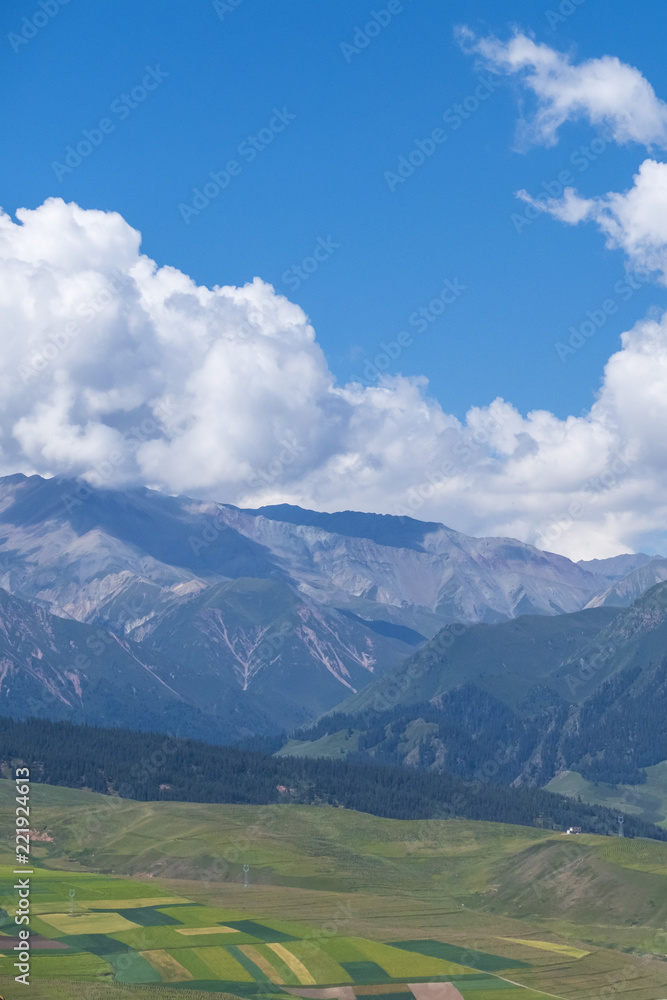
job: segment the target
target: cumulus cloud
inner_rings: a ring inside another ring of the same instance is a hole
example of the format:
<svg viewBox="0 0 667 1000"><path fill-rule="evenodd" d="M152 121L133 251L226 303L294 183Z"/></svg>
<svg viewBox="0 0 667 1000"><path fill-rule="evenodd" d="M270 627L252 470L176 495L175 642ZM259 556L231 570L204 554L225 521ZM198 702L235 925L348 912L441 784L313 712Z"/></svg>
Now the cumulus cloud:
<svg viewBox="0 0 667 1000"><path fill-rule="evenodd" d="M336 384L304 312L257 278L247 286L203 288L175 268L158 266L140 252L140 235L115 213L91 211L52 198L37 209L0 216L0 314L4 331L0 385L0 471L81 476L100 486L147 484L164 490L248 505L285 501L327 510L354 508L436 519L473 534L509 534L573 556L609 555L634 546L663 523L666 511L667 321L642 323L624 336L622 349L609 360L600 397L588 415L561 420L542 410L524 416L502 399L471 409L463 425L429 397L426 379L387 377L378 385Z"/></svg>
<svg viewBox="0 0 667 1000"><path fill-rule="evenodd" d="M508 412L501 426L516 428L510 448L486 470L490 497L506 509L515 504L516 520L503 522L510 532L521 535L521 522L534 525L538 544L570 554L636 547L655 545L665 548L667 465L667 315L658 320L643 320L622 336L622 348L607 363L597 401L589 413L562 421L545 412L524 417ZM620 144L634 142L649 147L667 148L667 107L639 71L609 56L576 63L569 57L518 32L506 43L494 37L478 38L468 29L461 29L460 44L496 72L514 77L536 105L520 122L521 137L548 145L556 144L558 129L567 121L583 120L594 126L605 126L610 139ZM628 268L667 284L667 165L653 158L643 161L629 190L584 198L573 188L566 188L561 198L532 197L523 189L518 197L570 226L592 221L601 231L609 248L623 250ZM497 402L485 412L503 412ZM545 511L552 510L551 522L545 527ZM469 428L476 417L471 411L467 418ZM518 495L522 484L526 495Z"/></svg>
<svg viewBox="0 0 667 1000"><path fill-rule="evenodd" d="M386 377L376 385L337 385L304 312L258 278L243 287L202 287L177 269L158 266L140 252L140 235L119 216L51 199L36 209L0 216L0 318L5 331L0 354L0 472L76 475L103 486L151 485L162 490L248 505L285 501L327 510L356 508L442 521L469 533L511 535L575 557L603 556L636 547L664 527L667 511L667 319L641 323L624 335L622 349L609 360L599 397L588 414L562 420L543 410L523 415L502 399L470 411L462 424L429 396L425 378Z"/></svg>
<svg viewBox="0 0 667 1000"><path fill-rule="evenodd" d="M140 234L115 213L92 211L51 198L36 210L19 210L16 221L0 212L0 315L6 335L0 350L0 471L74 475L105 486L148 484L163 490L251 505L285 501L327 510L354 508L437 519L473 534L509 534L576 557L611 555L663 537L667 504L667 318L641 322L623 336L622 347L608 362L597 401L587 414L562 420L543 410L523 415L503 399L470 410L462 424L429 396L425 378L384 377L376 385L336 384L304 312L258 278L244 287L203 288L173 267L159 267L140 252ZM613 140L667 148L667 108L638 70L608 56L575 64L571 58L518 32L506 43L461 31L461 43L496 72L517 78L536 106L522 121L523 137L550 145L564 122L577 119L606 126ZM665 277L667 238L667 165L648 158L626 192L585 199L569 188L560 200L542 198L538 206L570 226L592 220L611 247L623 249L630 264Z"/></svg>
<svg viewBox="0 0 667 1000"><path fill-rule="evenodd" d="M478 38L467 27L459 30L459 40L466 51L476 54L490 71L518 77L524 89L530 92L536 101L535 111L522 119L520 133L523 139L550 145L557 141L557 131L567 120L582 119L595 126L606 126L617 143L633 142L667 149L667 104L658 98L650 84L637 69L610 56L574 63L570 57L517 31L506 43L493 36Z"/></svg>

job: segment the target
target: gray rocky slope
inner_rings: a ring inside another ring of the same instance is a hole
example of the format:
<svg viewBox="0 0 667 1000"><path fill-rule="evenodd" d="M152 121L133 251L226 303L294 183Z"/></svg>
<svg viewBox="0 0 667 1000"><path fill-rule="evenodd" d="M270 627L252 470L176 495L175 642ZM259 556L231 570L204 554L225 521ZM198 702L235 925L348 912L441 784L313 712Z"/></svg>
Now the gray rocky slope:
<svg viewBox="0 0 667 1000"><path fill-rule="evenodd" d="M409 518L351 512L323 514L285 505L251 510L184 497L170 497L147 489L97 490L74 481L17 475L0 479L0 589L55 617L78 621L123 637L144 650L153 670L166 669L180 700L220 721L222 737L251 731L288 728L326 711L405 658L420 643L451 621L498 623L526 613L551 615L577 611L591 603L629 603L633 587L650 586L663 564L636 556L628 562L628 585L618 566L581 564L508 538L472 538L445 526ZM114 701L116 717L103 720L122 725L122 711ZM35 657L54 655L39 647ZM86 691L86 676L80 677L76 683Z"/></svg>

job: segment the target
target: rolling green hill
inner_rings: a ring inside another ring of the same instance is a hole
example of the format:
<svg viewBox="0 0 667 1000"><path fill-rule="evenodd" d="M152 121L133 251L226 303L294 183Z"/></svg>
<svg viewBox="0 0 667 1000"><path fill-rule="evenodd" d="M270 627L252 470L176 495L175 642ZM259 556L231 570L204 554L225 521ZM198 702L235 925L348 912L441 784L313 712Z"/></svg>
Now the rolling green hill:
<svg viewBox="0 0 667 1000"><path fill-rule="evenodd" d="M35 985L66 979L75 984L67 997L88 1000L84 981L92 978L101 986L115 975L142 995L142 983L171 988L229 993L252 999L261 985L265 996L286 996L283 987L305 997L308 986L351 985L356 996L404 993L398 1000L413 1000L408 983L450 980L467 1000L494 1000L499 989L505 1000L536 1000L545 994L570 1000L599 1000L601 986L634 1000L661 1000L667 985L667 935L667 844L583 836L567 837L536 829L459 820L398 821L337 809L285 805L266 807L127 802L116 798L33 785L31 804L35 832L44 839L34 841L34 932L61 942L66 950L34 952ZM1 781L0 861L10 861L12 784ZM11 911L11 891L4 890L1 905ZM249 864L249 886L244 888L243 864Z"/></svg>

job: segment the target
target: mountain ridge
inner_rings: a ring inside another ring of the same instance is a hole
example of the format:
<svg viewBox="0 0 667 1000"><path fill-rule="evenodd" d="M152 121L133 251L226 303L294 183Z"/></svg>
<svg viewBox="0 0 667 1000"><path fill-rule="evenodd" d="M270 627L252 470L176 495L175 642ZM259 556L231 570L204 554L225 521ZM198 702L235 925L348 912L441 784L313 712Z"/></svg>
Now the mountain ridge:
<svg viewBox="0 0 667 1000"><path fill-rule="evenodd" d="M315 740L324 754L346 729L348 738L342 752L469 776L490 766L492 779L507 783L546 784L564 771L574 771L591 781L634 784L646 781L646 769L667 760L667 734L663 722L667 691L667 581L653 586L629 608L595 608L556 618L530 616L494 625L448 626L405 661L315 723L294 733L286 752L308 755Z"/></svg>
<svg viewBox="0 0 667 1000"><path fill-rule="evenodd" d="M409 518L350 511L323 513L283 504L249 510L214 501L168 496L143 487L126 490L99 489L78 481L17 474L0 480L0 588L56 617L94 626L135 645L165 676L182 674L182 694L190 710L204 713L235 737L252 732L276 732L307 724L397 666L445 625L510 622L527 613L551 617L577 613L613 584L617 589L636 572L649 584L656 561L642 554L600 561L598 575L566 558L508 538L472 538L442 524ZM8 662L16 663L16 652L6 636ZM77 681L86 691L93 690L82 675ZM42 675L33 667L31 685ZM626 593L639 585L631 579ZM596 601L606 607L612 598Z"/></svg>

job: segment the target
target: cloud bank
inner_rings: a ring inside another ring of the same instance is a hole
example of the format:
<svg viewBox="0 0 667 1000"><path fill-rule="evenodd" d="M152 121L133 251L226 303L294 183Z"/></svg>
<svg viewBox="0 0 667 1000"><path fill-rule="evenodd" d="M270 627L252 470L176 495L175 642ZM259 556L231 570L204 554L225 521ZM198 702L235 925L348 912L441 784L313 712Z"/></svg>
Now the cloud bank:
<svg viewBox="0 0 667 1000"><path fill-rule="evenodd" d="M0 385L0 472L78 475L96 484L117 487L144 483L166 491L249 505L284 501L327 510L356 508L440 520L469 533L512 535L578 557L613 554L662 529L667 512L667 319L641 323L624 335L622 349L608 361L599 398L587 415L560 420L544 410L523 415L501 398L470 411L463 425L428 395L426 379L386 377L380 386L337 385L303 311L258 278L243 287L201 287L175 268L158 266L140 252L140 235L119 216L51 199L38 208L0 216L0 314L4 331Z"/></svg>
<svg viewBox="0 0 667 1000"><path fill-rule="evenodd" d="M562 420L545 410L522 414L501 398L469 411L463 424L429 396L427 379L385 375L375 386L337 385L304 312L258 278L243 287L202 287L173 267L161 267L140 252L140 234L116 213L89 210L52 198L36 209L0 215L0 318L5 335L0 350L0 473L74 474L103 487L142 485L245 505L289 502L324 510L359 509L439 520L471 534L510 535L577 558L602 557L645 546L667 544L667 318L641 321L622 336L622 348L608 360L596 402L587 413ZM637 70L608 57L575 65L570 58L517 33L507 44L463 32L462 43L496 71L514 77L536 105L521 127L534 140L552 145L563 122L574 118L605 125L616 142L667 146L667 108ZM627 191L585 199L569 188L561 199L541 199L540 207L565 223L596 223L610 247L622 249L630 266L641 266L664 281L667 240L667 165L647 158Z"/></svg>

